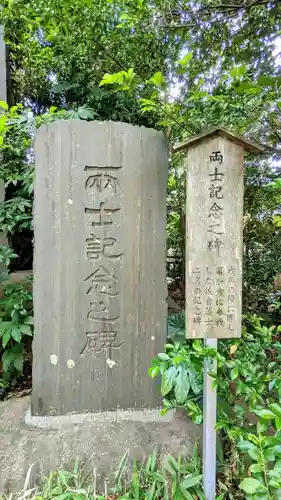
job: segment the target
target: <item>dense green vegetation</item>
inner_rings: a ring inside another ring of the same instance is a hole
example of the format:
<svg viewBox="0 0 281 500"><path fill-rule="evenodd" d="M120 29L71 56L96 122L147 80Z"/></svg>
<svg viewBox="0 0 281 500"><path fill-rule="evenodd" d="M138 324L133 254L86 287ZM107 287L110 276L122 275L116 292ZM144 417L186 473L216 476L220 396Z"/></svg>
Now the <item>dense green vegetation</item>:
<svg viewBox="0 0 281 500"><path fill-rule="evenodd" d="M275 294L281 287L276 278L281 271L280 251L281 247L281 72L281 3L277 0L179 0L62 0L58 2L51 0L4 0L1 15L8 52L8 103L1 102L0 129L1 162L0 173L6 184L6 200L0 207L0 228L8 235L11 249L2 248L0 258L8 269L32 269L32 208L34 164L32 143L35 131L43 123L59 119L119 120L164 130L170 145L170 163L167 201L168 275L173 281L172 290L184 299L185 212L185 178L181 154L172 153L175 143L208 127L222 125L264 144L264 153L257 158L246 155L244 219L243 335L241 340L220 342L218 354L204 348L201 342L184 341L184 320L181 314L170 319L168 344L152 363L151 376L162 375L163 412L172 407L184 407L196 424L202 422L202 368L205 355L216 356L219 369L214 381L219 395L218 427L219 431L218 476L219 498L279 499L280 483L281 438L280 323L280 302ZM32 315L30 308L30 293L24 286L4 284L4 295L0 300L0 318L1 356L0 387L6 388L23 377L25 367L29 362ZM155 469L135 472L131 491L118 498L165 498L164 483L160 478L162 471ZM173 465L179 485L188 479L188 465ZM191 498L179 487L173 498ZM60 494L48 493L37 498L55 498L67 491L64 487ZM65 498L93 498L70 492ZM141 479L141 491L135 493L136 478ZM197 493L191 492L192 499L201 495L198 484ZM199 478L200 467L191 471ZM1 280L5 284L7 276L3 273Z"/></svg>

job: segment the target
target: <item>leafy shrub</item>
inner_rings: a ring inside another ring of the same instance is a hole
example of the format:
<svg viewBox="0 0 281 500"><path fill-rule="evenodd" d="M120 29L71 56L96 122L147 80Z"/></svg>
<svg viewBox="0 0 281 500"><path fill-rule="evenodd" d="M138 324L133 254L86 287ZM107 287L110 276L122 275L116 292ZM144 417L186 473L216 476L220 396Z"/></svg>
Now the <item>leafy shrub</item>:
<svg viewBox="0 0 281 500"><path fill-rule="evenodd" d="M218 451L219 469L226 484L220 483L227 490L236 491L239 486L247 494L261 494L257 498L275 498L281 483L277 477L281 461L281 449L280 445L281 433L281 378L280 365L281 361L280 326L264 326L262 318L255 316L244 317L241 339L218 341L218 351L205 348L201 340L185 340L185 315L181 313L169 319L168 338L163 353L159 353L153 361L149 373L152 378L160 374L162 379L161 388L163 399L163 413L173 407L184 407L195 423L202 423L203 369L205 357L215 357L218 365L218 374L210 373L213 377L218 396L218 421L217 426L219 441Z"/></svg>
<svg viewBox="0 0 281 500"><path fill-rule="evenodd" d="M9 276L7 270L3 270L0 277L0 284L2 288L2 295L0 299L0 337L1 345L0 349L2 365L2 386L9 381L22 373L25 354L25 337L32 337L33 333L32 300L32 295L23 285L8 283L7 280ZM0 262L4 265L8 266L11 259L17 257L11 249L4 246L0 248Z"/></svg>

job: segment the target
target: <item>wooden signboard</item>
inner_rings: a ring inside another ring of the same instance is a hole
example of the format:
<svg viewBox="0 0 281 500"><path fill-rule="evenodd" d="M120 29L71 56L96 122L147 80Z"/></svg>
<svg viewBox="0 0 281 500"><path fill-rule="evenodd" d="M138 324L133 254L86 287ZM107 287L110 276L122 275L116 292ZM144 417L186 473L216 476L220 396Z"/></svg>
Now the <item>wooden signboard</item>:
<svg viewBox="0 0 281 500"><path fill-rule="evenodd" d="M243 248L243 187L244 151L255 153L262 151L260 146L220 128L216 128L176 146L176 152L187 148L187 201L186 216L187 246L186 259L186 334L187 338L204 338L206 347L217 349L217 339L241 337L242 260ZM216 495L216 391L213 387L213 379L208 372L216 373L216 359L204 359L203 444L203 475L204 491L206 500L214 500Z"/></svg>
<svg viewBox="0 0 281 500"><path fill-rule="evenodd" d="M187 149L187 201L186 210L187 220L186 290L187 338L233 338L241 336L242 259L243 231L243 183L244 151L257 152L261 150L259 146L219 128L175 146L176 150Z"/></svg>

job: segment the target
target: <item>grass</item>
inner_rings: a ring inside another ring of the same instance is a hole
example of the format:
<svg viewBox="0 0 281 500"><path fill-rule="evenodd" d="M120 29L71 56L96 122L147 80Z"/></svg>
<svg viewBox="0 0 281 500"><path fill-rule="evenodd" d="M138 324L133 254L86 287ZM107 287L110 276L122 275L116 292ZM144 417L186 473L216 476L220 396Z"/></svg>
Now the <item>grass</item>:
<svg viewBox="0 0 281 500"><path fill-rule="evenodd" d="M13 493L2 496L0 500L47 500L51 499L62 500L158 500L180 500L184 499L191 500L203 500L201 465L196 447L192 459L178 458L177 460L168 454L161 462L154 451L145 463L139 464L130 461L127 452L123 457L111 482L104 482L102 487L95 468L94 467L91 475L87 474L85 468L79 466L77 461L72 471L60 470L52 471L48 477L43 480L40 486L31 488L30 483L32 468L31 466L28 471L23 488L18 494Z"/></svg>

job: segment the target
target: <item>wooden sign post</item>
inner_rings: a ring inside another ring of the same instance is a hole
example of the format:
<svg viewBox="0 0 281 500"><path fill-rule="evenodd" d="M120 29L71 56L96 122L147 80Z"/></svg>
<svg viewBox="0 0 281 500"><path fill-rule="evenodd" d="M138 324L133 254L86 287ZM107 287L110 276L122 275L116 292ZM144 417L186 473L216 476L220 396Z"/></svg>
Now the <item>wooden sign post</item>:
<svg viewBox="0 0 281 500"><path fill-rule="evenodd" d="M255 153L262 151L260 146L221 128L216 128L175 146L174 151L187 150L186 163L187 172L186 239L186 337L193 339L205 339L205 345L217 349L217 339L241 337L242 258L243 248L243 229L244 151ZM208 374L211 369L216 371L216 366L210 366L211 361L206 359L204 368L203 459L204 489L207 500L214 500L216 487L216 391L212 389L212 378Z"/></svg>

